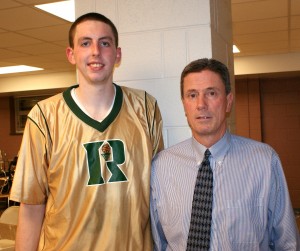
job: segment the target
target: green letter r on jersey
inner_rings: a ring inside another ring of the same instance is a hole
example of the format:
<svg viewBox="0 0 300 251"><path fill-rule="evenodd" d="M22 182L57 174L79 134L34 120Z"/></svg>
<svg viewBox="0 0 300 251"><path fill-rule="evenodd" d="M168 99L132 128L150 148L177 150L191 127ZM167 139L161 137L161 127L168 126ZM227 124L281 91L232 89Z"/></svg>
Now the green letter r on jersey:
<svg viewBox="0 0 300 251"><path fill-rule="evenodd" d="M120 140L109 140L105 141L100 141L84 144L85 150L86 148L87 159L90 177L87 185L99 185L107 183L118 182L122 182L127 181L127 178L119 166L125 162L125 150L123 142ZM102 170L107 167L111 174L111 175L107 182L104 180ZM103 158L105 164L106 162L106 167L101 166L102 160L101 162L101 158Z"/></svg>

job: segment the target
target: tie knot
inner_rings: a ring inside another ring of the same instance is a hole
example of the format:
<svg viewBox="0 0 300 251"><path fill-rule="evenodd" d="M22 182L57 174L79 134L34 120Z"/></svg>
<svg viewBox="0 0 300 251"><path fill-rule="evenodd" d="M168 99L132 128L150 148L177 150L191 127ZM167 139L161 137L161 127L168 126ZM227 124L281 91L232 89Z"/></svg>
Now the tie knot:
<svg viewBox="0 0 300 251"><path fill-rule="evenodd" d="M209 149L206 149L205 153L204 154L204 160L208 160L210 155L212 154L210 153Z"/></svg>
<svg viewBox="0 0 300 251"><path fill-rule="evenodd" d="M202 167L204 165L209 166L210 165L209 158L211 154L209 150L210 149L207 149L204 154L204 156L203 160L201 164Z"/></svg>

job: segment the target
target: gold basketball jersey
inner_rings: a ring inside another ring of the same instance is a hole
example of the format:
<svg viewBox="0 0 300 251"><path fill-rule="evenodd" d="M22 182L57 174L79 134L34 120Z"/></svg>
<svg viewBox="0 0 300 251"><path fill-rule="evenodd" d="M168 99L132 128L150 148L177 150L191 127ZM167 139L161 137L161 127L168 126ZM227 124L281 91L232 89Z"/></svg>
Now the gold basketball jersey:
<svg viewBox="0 0 300 251"><path fill-rule="evenodd" d="M84 113L76 104L71 96L71 87L62 93L40 102L29 113L24 133L10 199L16 201L29 204L41 204L46 203L46 211L38 250L91 250L152 250L149 214L150 173L152 157L163 148L162 135L162 120L156 100L144 91L116 86L116 95L113 107L109 115L101 122L95 121Z"/></svg>

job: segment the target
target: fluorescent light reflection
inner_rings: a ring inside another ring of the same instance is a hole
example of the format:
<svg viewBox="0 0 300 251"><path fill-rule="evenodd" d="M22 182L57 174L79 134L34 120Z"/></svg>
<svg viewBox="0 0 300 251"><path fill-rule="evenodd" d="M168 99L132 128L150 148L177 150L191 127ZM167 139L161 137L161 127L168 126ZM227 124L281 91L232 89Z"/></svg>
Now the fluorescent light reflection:
<svg viewBox="0 0 300 251"><path fill-rule="evenodd" d="M240 53L240 51L236 45L233 45L233 53Z"/></svg>
<svg viewBox="0 0 300 251"><path fill-rule="evenodd" d="M43 68L31 67L32 66L22 65L19 65L15 66L10 66L4 67L0 67L0 74L4 74L17 73L24 72L37 71L44 70Z"/></svg>
<svg viewBox="0 0 300 251"><path fill-rule="evenodd" d="M42 10L59 17L66 20L70 22L74 22L75 20L75 5L74 0L70 0L66 1L63 1L46 4L36 5L34 6Z"/></svg>

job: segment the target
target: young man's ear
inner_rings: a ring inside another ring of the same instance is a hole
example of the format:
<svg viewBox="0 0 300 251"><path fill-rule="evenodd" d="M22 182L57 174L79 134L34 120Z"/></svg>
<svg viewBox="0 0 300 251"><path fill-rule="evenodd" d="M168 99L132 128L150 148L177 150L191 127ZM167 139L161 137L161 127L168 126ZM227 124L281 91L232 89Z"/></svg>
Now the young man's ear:
<svg viewBox="0 0 300 251"><path fill-rule="evenodd" d="M66 51L66 55L69 62L74 65L76 64L74 57L74 52L72 48L71 47L67 47Z"/></svg>
<svg viewBox="0 0 300 251"><path fill-rule="evenodd" d="M122 56L121 48L119 47L118 46L117 51L115 63L115 66L119 67L117 66L119 66L121 62Z"/></svg>

